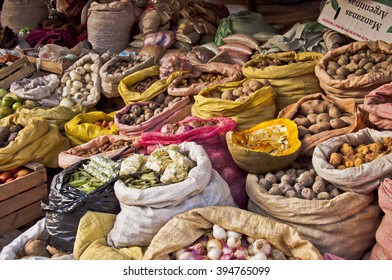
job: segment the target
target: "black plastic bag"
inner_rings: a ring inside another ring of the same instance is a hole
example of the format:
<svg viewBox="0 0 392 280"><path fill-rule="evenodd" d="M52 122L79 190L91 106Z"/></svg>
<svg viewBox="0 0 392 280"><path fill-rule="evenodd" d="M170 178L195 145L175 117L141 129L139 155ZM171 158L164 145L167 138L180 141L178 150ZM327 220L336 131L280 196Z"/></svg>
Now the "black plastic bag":
<svg viewBox="0 0 392 280"><path fill-rule="evenodd" d="M72 253L80 218L88 211L92 211L116 214L120 213L120 208L118 200L115 195L114 190L114 183L119 178L114 178L90 193L86 194L79 190L73 187L67 183L72 173L83 164L87 163L90 159L86 159L72 165L55 176L52 181L49 195L47 199L41 203L41 210L46 211L45 222L45 226L42 237L44 241L58 249L68 253Z"/></svg>

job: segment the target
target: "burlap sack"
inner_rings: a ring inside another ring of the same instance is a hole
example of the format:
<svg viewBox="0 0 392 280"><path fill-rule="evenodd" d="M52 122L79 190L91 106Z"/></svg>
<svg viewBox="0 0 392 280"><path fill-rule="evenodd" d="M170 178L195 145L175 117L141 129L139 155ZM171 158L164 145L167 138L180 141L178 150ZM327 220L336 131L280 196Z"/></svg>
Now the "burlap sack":
<svg viewBox="0 0 392 280"><path fill-rule="evenodd" d="M80 220L74 245L73 255L75 260L141 260L143 257L143 251L141 247L132 247L117 249L108 246L106 242L106 237L108 233L113 227L116 218L116 214L94 212L88 211Z"/></svg>
<svg viewBox="0 0 392 280"><path fill-rule="evenodd" d="M379 128L379 129L392 130L392 83L389 83L375 89L365 96L364 100L364 104L363 108L369 113L369 119L371 123Z"/></svg>
<svg viewBox="0 0 392 280"><path fill-rule="evenodd" d="M29 162L34 161L38 162L49 168L58 168L58 154L61 152L70 148L70 141L59 133L57 126L50 124L43 118L35 117L31 117L26 115L13 114L0 120L0 126L9 126L12 124L19 124L23 126L23 128L18 134L14 141L11 141L6 147L0 148L0 171L9 170L23 165Z"/></svg>
<svg viewBox="0 0 392 280"><path fill-rule="evenodd" d="M246 189L249 197L248 210L288 225L294 228L315 246L322 253L331 253L347 259L360 259L367 250L372 247L375 241L374 236L380 221L380 208L376 205L372 204L374 200L374 194L363 195L352 192L346 192L330 200L309 200L297 198L287 198L283 196L266 194L260 191L257 175L252 174L248 174L247 178Z"/></svg>
<svg viewBox="0 0 392 280"><path fill-rule="evenodd" d="M354 133L352 133L331 138L319 144L315 149L313 154L312 163L317 174L327 181L339 188L345 191L351 191L363 194L369 193L376 189L384 178L392 178L392 153L389 154L376 159L371 162L362 165L358 167L347 168L343 170L336 169L331 165L329 164L328 160L331 153L336 152L343 143L347 143L353 146L357 146L361 144L367 144L379 141L385 137L392 137L392 131L387 131L381 132L367 128Z"/></svg>
<svg viewBox="0 0 392 280"><path fill-rule="evenodd" d="M146 57L140 62L134 66L121 73L115 74L108 74L108 68L112 67L118 62L129 62L134 61L138 58L134 56L120 57L122 56L116 56L104 63L99 71L101 79L102 94L109 98L116 97L120 96L118 88L120 81L125 77L133 73L138 71L153 66L154 62L152 57Z"/></svg>
<svg viewBox="0 0 392 280"><path fill-rule="evenodd" d="M252 127L264 121L269 120L274 118L276 110L275 105L275 100L276 94L273 88L269 86L263 87L252 94L248 98L241 102L237 102L229 100L225 100L216 98L212 98L209 96L211 91L218 90L222 92L229 89L234 89L242 85L243 80L220 85L215 85L202 90L198 95L194 96L195 102L192 108L192 115L200 117L204 119L214 117L227 117L236 121L237 129L242 130Z"/></svg>
<svg viewBox="0 0 392 280"><path fill-rule="evenodd" d="M296 102L303 97L310 94L322 92L322 90L319 85L319 81L315 74L315 66L322 57L322 53L308 52L297 53L293 51L264 55L259 55L242 66L242 72L245 77L256 79L268 79L276 92L276 102L277 112L278 112L290 104ZM270 66L260 69L253 67L253 65L266 59L267 58L273 59L286 58L293 58L296 62L291 64L279 66Z"/></svg>
<svg viewBox="0 0 392 280"><path fill-rule="evenodd" d="M241 71L241 67L236 64L228 64L216 62L211 62L211 63L195 65L194 64L192 73L187 73L177 78L172 81L168 88L168 94L175 96L182 96L197 95L201 90L214 85L223 84L227 83L241 80L243 77ZM197 78L204 74L208 74L208 73L221 75L225 76L225 78L214 80L216 81L193 84L188 87L180 87L179 85L182 80L189 78Z"/></svg>
<svg viewBox="0 0 392 280"><path fill-rule="evenodd" d="M170 103L167 109L145 121L140 124L136 125L129 125L121 123L120 120L121 116L127 113L132 105L137 104L141 106L149 105L147 104L151 103L155 103L154 101L144 102L139 102L132 104L126 106L117 112L114 116L114 121L119 131L119 135L138 136L143 132L150 131L154 131L166 124L170 123L174 123L185 118L186 116L190 115L192 104L191 106L189 97L185 97L180 100L175 102Z"/></svg>
<svg viewBox="0 0 392 280"><path fill-rule="evenodd" d="M63 76L67 75L73 70L80 66L84 66L86 63L90 63L95 66L93 67L95 68L91 73L91 79L93 82L93 89L89 92L93 93L94 97L92 100L85 100L81 102L83 106L87 108L91 108L95 106L99 101L101 97L101 82L99 73L99 69L101 68L103 61L100 55L92 51L89 52L89 53L82 57L73 64L64 72Z"/></svg>
<svg viewBox="0 0 392 280"><path fill-rule="evenodd" d="M287 118L293 120L295 115L298 111L301 105L305 102L309 100L323 100L331 103L339 107L343 111L351 114L355 116L355 122L351 125L343 128L324 131L320 133L315 134L305 139L300 140L302 141L301 149L301 154L312 156L314 147L326 140L332 137L346 134L357 130L364 127L363 122L359 118L356 112L356 105L354 99L342 99L336 98L332 96L327 97L327 96L321 93L317 93L309 95L303 97L295 103L288 106L281 110L278 114L278 118Z"/></svg>
<svg viewBox="0 0 392 280"><path fill-rule="evenodd" d="M274 246L286 255L297 259L310 260L323 260L320 252L308 241L301 236L296 230L289 226L250 212L245 210L231 207L216 207L209 207L194 209L173 218L158 232L145 252L144 259L148 260L169 259L168 254L190 245L202 235L207 230L212 228L213 224L217 224L228 230L239 232L254 238L262 238L267 240Z"/></svg>
<svg viewBox="0 0 392 280"><path fill-rule="evenodd" d="M120 180L115 183L115 193L120 203L121 211L117 216L113 229L109 232L107 240L109 245L117 248L124 247L128 247L132 245L139 246L145 246L149 245L155 234L171 219L176 215L187 211L194 208L210 206L235 206L230 190L227 184L212 167L208 155L202 147L192 142L186 142L179 145L182 152L189 152L189 157L196 162L197 165L189 171L187 179L181 182L149 188L143 190L126 186L123 181Z"/></svg>
<svg viewBox="0 0 392 280"><path fill-rule="evenodd" d="M354 77L343 80L336 80L327 73L327 66L330 61L342 54L354 54L360 50L371 50L378 53L382 52L382 53L392 55L392 45L382 41L369 41L367 42L354 42L336 49L332 50L325 54L315 67L315 73L320 82L320 85L327 95L332 95L341 98L354 98L357 104L362 104L364 101L364 97L371 91L379 87L385 83L392 81L392 69L381 72L371 72L364 75Z"/></svg>
<svg viewBox="0 0 392 280"><path fill-rule="evenodd" d="M1 19L1 26L7 26L12 29L13 32L17 34L22 27L28 27L32 30L38 28L41 23L48 17L47 0L5 0L2 6Z"/></svg>
<svg viewBox="0 0 392 280"><path fill-rule="evenodd" d="M101 4L94 2L91 4L88 10L87 29L88 33L88 39L97 53L102 54L108 51L115 53L119 53L127 47L130 42L131 31L136 19L132 10L132 6L125 2L115 1L108 4Z"/></svg>
<svg viewBox="0 0 392 280"><path fill-rule="evenodd" d="M376 233L376 240L377 242L373 248L369 259L388 260L392 260L392 197L392 179L385 179L381 184L378 189L379 199L379 204L381 208L385 215L383 217L380 225Z"/></svg>

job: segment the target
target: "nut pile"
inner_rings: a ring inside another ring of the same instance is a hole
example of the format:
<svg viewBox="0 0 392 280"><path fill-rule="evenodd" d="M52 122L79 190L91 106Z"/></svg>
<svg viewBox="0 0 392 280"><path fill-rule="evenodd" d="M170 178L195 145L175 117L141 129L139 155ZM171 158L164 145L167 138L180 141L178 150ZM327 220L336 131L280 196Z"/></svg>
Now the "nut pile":
<svg viewBox="0 0 392 280"><path fill-rule="evenodd" d="M142 105L135 104L129 107L128 113L121 115L120 120L119 120L121 124L132 125L138 125L161 113L168 108L170 103L174 103L180 101L182 97L176 97L168 95L162 93L156 96L152 102L150 101L148 105L140 106Z"/></svg>
<svg viewBox="0 0 392 280"><path fill-rule="evenodd" d="M113 65L107 69L108 74L116 75L117 74L121 74L145 61L145 56L133 55L132 56L124 57L119 57L123 59L119 61L118 61Z"/></svg>
<svg viewBox="0 0 392 280"><path fill-rule="evenodd" d="M127 147L132 145L132 141L121 140L117 140L112 143L108 142L104 143L101 147L95 147L90 149L86 149L76 148L70 150L70 154L81 157L90 157L94 155L102 153Z"/></svg>
<svg viewBox="0 0 392 280"><path fill-rule="evenodd" d="M159 80L159 76L150 76L148 77L142 81L136 84L135 88L132 90L135 92L142 93L146 91L150 86L158 80Z"/></svg>
<svg viewBox="0 0 392 280"><path fill-rule="evenodd" d="M338 80L342 80L358 76L361 76L371 72L375 72L392 71L392 54L377 53L369 49L367 50L359 50L356 54L350 53L346 53L336 57L332 60L328 62L327 69L327 73L333 78Z"/></svg>
<svg viewBox="0 0 392 280"><path fill-rule="evenodd" d="M301 168L291 168L283 170L280 170L274 173L268 173L264 175L258 175L260 191L272 195L280 195L289 198L293 198L293 197L311 200L315 199L322 200L332 199L343 192L317 175L314 169L301 166Z"/></svg>
<svg viewBox="0 0 392 280"><path fill-rule="evenodd" d="M14 124L10 126L0 126L0 148L6 147L9 143L15 140L19 132L20 131L24 128L23 127L22 125L18 125Z"/></svg>
<svg viewBox="0 0 392 280"><path fill-rule="evenodd" d="M378 158L388 154L392 152L392 137L387 137L382 139L382 141L369 144L366 145L362 144L354 148L354 147L347 143L342 144L339 148L338 151L331 154L329 159L329 163L334 167L340 170L353 167L358 167L364 164L372 161Z"/></svg>
<svg viewBox="0 0 392 280"><path fill-rule="evenodd" d="M215 82L225 78L227 76L225 76L218 74L206 73L202 73L200 76L192 78L188 78L181 80L179 84L178 85L179 88L184 88L189 87L194 84L199 84Z"/></svg>
<svg viewBox="0 0 392 280"><path fill-rule="evenodd" d="M294 115L293 120L297 125L298 129L298 135L300 140L305 139L310 136L324 131L343 128L352 125L355 121L355 116L346 112L342 111L338 106L326 101L322 100L308 100L301 105L296 115Z"/></svg>
<svg viewBox="0 0 392 280"><path fill-rule="evenodd" d="M248 80L244 81L242 85L235 89L229 89L222 91L216 90L212 90L209 95L209 97L213 98L217 98L225 100L229 100L237 102L241 102L245 100L252 94L256 91L260 89L264 86L269 86L271 85L269 81L264 79L259 81L257 80Z"/></svg>

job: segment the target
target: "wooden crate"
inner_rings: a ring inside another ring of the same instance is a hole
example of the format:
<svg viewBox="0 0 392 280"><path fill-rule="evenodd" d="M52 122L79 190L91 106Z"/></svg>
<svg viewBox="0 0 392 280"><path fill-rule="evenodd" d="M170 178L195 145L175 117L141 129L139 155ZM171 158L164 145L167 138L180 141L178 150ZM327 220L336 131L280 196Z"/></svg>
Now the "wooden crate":
<svg viewBox="0 0 392 280"><path fill-rule="evenodd" d="M23 56L11 65L4 68L0 70L0 88L6 89L10 89L9 88L12 83L12 82L19 81L33 74L36 70L34 65L24 56Z"/></svg>
<svg viewBox="0 0 392 280"><path fill-rule="evenodd" d="M70 61L56 62L41 59L38 65L40 70L43 70L51 73L60 74L60 75L64 73L67 68L73 64L74 63ZM36 57L31 56L27 56L28 60L36 67L37 63L38 58Z"/></svg>
<svg viewBox="0 0 392 280"><path fill-rule="evenodd" d="M27 175L5 184L0 185L0 236L19 227L35 220L44 214L41 210L41 200L48 195L47 176L45 167L41 164L36 162L32 162L23 166L33 171Z"/></svg>

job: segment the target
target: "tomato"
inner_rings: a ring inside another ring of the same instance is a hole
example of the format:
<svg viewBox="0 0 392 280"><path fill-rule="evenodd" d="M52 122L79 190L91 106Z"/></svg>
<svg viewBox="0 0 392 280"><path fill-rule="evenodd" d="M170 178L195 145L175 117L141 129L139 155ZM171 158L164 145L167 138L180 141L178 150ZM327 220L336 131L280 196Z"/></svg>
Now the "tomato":
<svg viewBox="0 0 392 280"><path fill-rule="evenodd" d="M8 171L5 171L0 174L0 179L1 181L6 182L7 179L12 178L12 173Z"/></svg>

